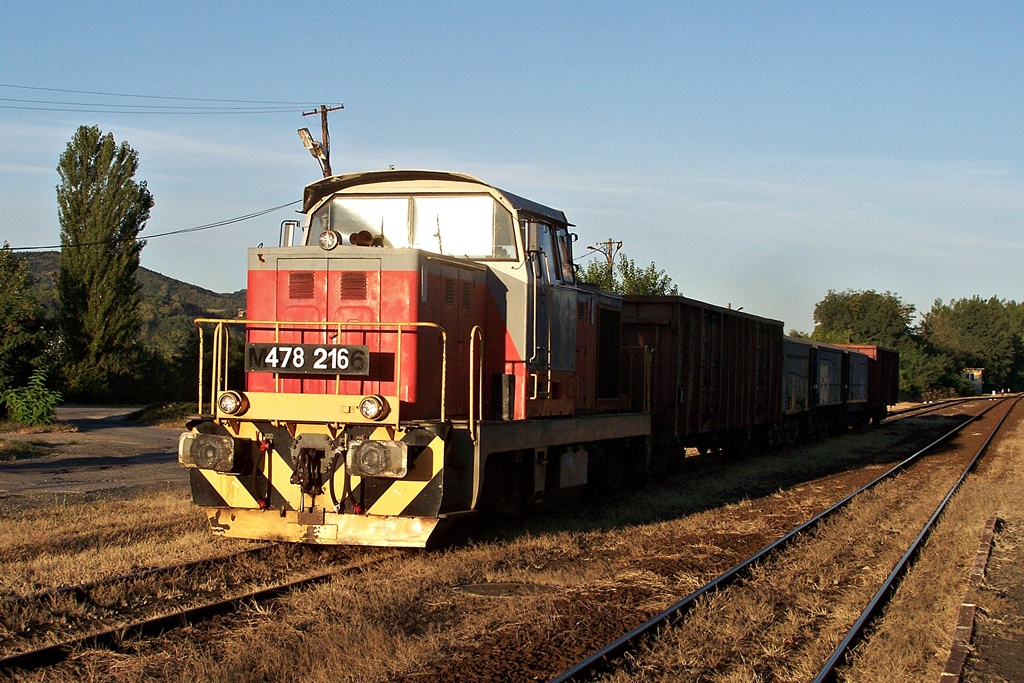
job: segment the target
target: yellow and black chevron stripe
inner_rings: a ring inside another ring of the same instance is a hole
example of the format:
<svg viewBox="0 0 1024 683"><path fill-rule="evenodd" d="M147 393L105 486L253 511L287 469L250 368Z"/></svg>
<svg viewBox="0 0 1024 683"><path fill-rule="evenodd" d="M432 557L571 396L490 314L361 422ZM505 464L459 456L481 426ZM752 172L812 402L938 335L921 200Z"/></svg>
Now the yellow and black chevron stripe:
<svg viewBox="0 0 1024 683"><path fill-rule="evenodd" d="M194 503L207 508L214 531L233 537L293 540L321 543L354 543L376 545L424 545L437 520L442 504L445 444L441 436L422 429L404 431L388 426L377 427L366 437L370 440L402 440L408 442L409 470L401 479L353 476L345 470L344 454L326 456L323 462L324 477L323 494L314 498L302 494L299 485L290 482L295 468L290 446L304 434L331 434L325 425L291 425L289 429L266 423L243 423L232 424L234 437L250 439L251 466L236 474L194 468L189 470ZM315 507L323 511L323 522L312 524L297 512ZM257 445L269 435L273 437L273 448L263 452Z"/></svg>

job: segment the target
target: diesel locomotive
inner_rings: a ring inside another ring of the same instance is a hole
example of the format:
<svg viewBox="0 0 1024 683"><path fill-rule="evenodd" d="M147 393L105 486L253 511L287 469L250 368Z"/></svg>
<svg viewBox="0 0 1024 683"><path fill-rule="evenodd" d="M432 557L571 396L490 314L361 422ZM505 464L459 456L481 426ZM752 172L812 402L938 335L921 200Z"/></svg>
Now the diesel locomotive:
<svg viewBox="0 0 1024 683"><path fill-rule="evenodd" d="M179 440L179 461L189 471L193 500L205 509L213 532L227 536L313 543L422 547L447 521L486 509L513 512L531 504L572 496L587 486L613 487L662 467L668 455L690 446L703 450L764 445L885 415L879 386L896 382L891 371L868 373L893 353L873 346L874 354L807 343L793 348L782 336L782 323L678 297L618 297L578 281L573 258L574 235L565 214L462 174L442 171L388 170L329 176L305 187L301 220L283 223L278 246L248 249L247 307L244 318L200 319L199 404ZM244 380L229 367L241 348Z"/></svg>

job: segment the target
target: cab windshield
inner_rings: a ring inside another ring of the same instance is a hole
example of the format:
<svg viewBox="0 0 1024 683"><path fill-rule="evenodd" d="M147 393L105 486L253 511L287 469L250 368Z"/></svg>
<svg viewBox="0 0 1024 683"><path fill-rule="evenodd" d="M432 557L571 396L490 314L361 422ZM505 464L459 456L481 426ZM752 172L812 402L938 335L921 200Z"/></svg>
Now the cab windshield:
<svg viewBox="0 0 1024 683"><path fill-rule="evenodd" d="M357 246L412 247L440 254L480 260L489 259L517 259L512 215L489 195L476 195L417 195L400 197L390 196L336 196L314 213L311 223L311 243L315 244L320 233L327 229L333 229L341 235L343 243Z"/></svg>

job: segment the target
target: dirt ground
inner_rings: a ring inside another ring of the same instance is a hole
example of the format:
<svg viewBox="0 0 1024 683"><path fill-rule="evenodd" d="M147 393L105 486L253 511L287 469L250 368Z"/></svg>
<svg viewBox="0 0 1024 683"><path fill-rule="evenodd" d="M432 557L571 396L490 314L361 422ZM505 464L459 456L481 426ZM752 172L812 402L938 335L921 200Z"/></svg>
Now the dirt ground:
<svg viewBox="0 0 1024 683"><path fill-rule="evenodd" d="M177 464L177 441L181 430L125 422L124 417L133 407L65 406L58 409L58 419L78 430L37 434L0 433L0 439L31 442L43 452L39 456L0 463L0 508L25 508L42 502L91 500L100 497L112 498L135 497L142 491L187 489L187 472Z"/></svg>

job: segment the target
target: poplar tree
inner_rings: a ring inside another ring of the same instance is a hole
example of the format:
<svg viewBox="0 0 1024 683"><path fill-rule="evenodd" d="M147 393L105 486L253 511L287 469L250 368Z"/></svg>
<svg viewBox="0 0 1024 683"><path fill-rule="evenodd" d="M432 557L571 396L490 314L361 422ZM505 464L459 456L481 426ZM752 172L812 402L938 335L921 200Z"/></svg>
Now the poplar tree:
<svg viewBox="0 0 1024 683"><path fill-rule="evenodd" d="M136 275L144 242L137 239L147 220L154 202L145 182L133 179L138 168L138 154L125 141L118 145L111 133L103 134L97 126L78 128L56 167L62 182L56 187L61 235L61 257L57 285L58 319L65 360L63 367L66 393L82 399L113 399L139 376L141 360L138 342L140 291Z"/></svg>

